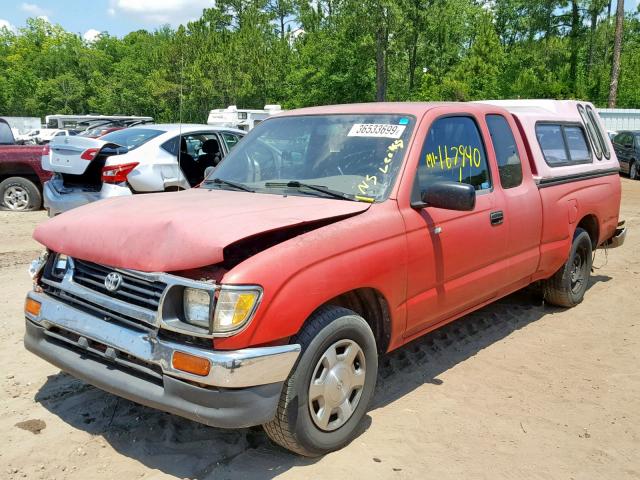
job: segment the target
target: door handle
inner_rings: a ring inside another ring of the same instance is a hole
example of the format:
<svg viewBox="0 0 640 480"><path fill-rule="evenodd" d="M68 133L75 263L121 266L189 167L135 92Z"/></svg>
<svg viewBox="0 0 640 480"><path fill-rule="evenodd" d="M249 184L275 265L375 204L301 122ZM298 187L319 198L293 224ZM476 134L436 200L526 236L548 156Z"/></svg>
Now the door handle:
<svg viewBox="0 0 640 480"><path fill-rule="evenodd" d="M504 219L504 215L503 211L499 210L501 211L495 211L490 213L490 221L492 225L498 225L502 224Z"/></svg>

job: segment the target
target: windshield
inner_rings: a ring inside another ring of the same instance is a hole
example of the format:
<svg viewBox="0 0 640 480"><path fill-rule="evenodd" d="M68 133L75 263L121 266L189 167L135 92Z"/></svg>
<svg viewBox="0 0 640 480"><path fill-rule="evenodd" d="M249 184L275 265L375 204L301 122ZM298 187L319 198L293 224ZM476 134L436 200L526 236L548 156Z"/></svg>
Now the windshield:
<svg viewBox="0 0 640 480"><path fill-rule="evenodd" d="M206 180L205 187L216 188L230 188L230 184L219 181L233 182L263 193L328 196L363 201L382 201L388 196L403 159L414 122L413 117L391 114L337 115L320 115L276 117L262 123L249 133L228 155ZM332 193L323 192L313 187L319 187Z"/></svg>
<svg viewBox="0 0 640 480"><path fill-rule="evenodd" d="M127 152L140 146L150 140L164 133L162 130L138 128L129 128L131 129L126 129L115 131L101 137L101 140L119 145L127 148Z"/></svg>

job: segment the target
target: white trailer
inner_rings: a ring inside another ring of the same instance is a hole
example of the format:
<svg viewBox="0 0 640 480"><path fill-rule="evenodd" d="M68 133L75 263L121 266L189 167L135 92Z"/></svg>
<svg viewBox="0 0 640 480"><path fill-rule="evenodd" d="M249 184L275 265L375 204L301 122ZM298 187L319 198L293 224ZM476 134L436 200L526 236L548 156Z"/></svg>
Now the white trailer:
<svg viewBox="0 0 640 480"><path fill-rule="evenodd" d="M76 129L80 127L80 129L86 128L93 124L102 123L116 123L128 126L135 124L146 123L151 123L154 121L153 117L118 115L46 115L45 120L46 128L53 129Z"/></svg>
<svg viewBox="0 0 640 480"><path fill-rule="evenodd" d="M224 109L212 109L209 113L207 124L222 127L236 128L248 131L267 118L283 111L280 105L265 105L264 109L238 109L236 105L232 105Z"/></svg>

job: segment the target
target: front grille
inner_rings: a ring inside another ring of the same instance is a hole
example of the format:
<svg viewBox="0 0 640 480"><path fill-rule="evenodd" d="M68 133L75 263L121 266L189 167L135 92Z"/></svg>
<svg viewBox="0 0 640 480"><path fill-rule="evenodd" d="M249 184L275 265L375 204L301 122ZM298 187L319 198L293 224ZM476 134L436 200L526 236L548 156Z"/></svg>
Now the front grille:
<svg viewBox="0 0 640 480"><path fill-rule="evenodd" d="M156 317L159 307L159 303L166 286L164 282L141 278L131 272L123 271L117 271L122 277L122 281L118 289L114 292L108 291L104 283L106 276L116 270L109 267L73 258L73 268L70 280L55 271L54 266L57 256L52 254L45 267L40 285L46 293L73 307L83 311L108 322L114 322L148 331L157 330L157 322ZM103 297L109 297L114 300L106 301Z"/></svg>
<svg viewBox="0 0 640 480"><path fill-rule="evenodd" d="M48 284L42 284L41 286L44 292L56 298L66 304L84 312L88 313L105 321L114 323L118 323L144 331L150 331L155 330L153 326L144 321L130 316L124 315L118 312L96 304L58 288Z"/></svg>
<svg viewBox="0 0 640 480"><path fill-rule="evenodd" d="M74 259L74 266L73 281L77 284L97 292L152 311L157 311L162 294L166 286L165 283L145 280L120 271L123 280L119 288L116 292L111 292L106 289L104 282L107 275L115 270L101 265L81 260Z"/></svg>

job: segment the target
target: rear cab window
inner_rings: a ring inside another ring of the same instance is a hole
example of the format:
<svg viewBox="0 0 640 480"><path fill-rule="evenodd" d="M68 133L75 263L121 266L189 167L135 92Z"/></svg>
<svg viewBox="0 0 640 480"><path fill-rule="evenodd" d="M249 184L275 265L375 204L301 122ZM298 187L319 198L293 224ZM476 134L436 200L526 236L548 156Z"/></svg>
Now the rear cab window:
<svg viewBox="0 0 640 480"><path fill-rule="evenodd" d="M496 114L488 114L486 118L487 125L489 130L497 161L501 186L505 189L511 188L519 186L522 182L523 177L521 160L519 156L517 145L512 131L507 121L502 115Z"/></svg>
<svg viewBox="0 0 640 480"><path fill-rule="evenodd" d="M474 118L467 116L447 116L435 120L427 133L417 173L417 185L420 191L414 191L414 196L418 196L436 182L446 181L470 184L478 191L488 190L492 187L485 149L479 129Z"/></svg>
<svg viewBox="0 0 640 480"><path fill-rule="evenodd" d="M536 124L536 136L546 162L551 167L558 167L577 164L592 163L591 151L588 145L583 128L580 124L571 124L545 123Z"/></svg>

